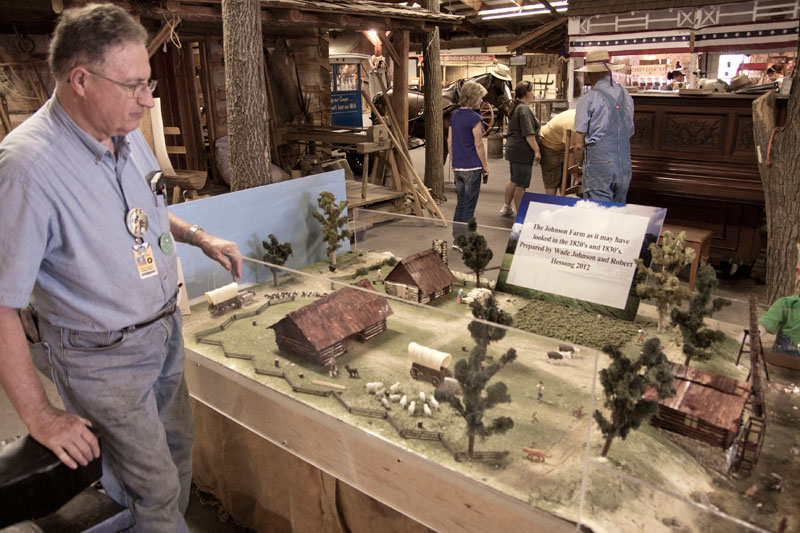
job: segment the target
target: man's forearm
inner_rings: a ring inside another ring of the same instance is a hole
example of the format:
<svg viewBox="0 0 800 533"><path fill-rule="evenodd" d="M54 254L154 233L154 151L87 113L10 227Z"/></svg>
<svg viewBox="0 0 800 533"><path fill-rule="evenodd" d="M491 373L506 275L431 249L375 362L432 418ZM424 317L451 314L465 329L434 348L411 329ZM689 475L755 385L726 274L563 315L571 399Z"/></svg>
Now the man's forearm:
<svg viewBox="0 0 800 533"><path fill-rule="evenodd" d="M30 428L33 420L37 415L51 405L37 376L18 314L16 309L0 306L0 383L23 422Z"/></svg>

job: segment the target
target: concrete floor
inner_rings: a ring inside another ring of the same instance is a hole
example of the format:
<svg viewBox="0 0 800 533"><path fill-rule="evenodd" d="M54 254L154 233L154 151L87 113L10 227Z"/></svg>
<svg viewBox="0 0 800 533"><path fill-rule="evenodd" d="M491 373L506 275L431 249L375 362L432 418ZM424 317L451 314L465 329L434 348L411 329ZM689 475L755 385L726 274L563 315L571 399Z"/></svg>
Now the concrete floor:
<svg viewBox="0 0 800 533"><path fill-rule="evenodd" d="M503 202L503 192L508 179L508 163L502 159L489 159L490 175L488 183L482 186L475 214L479 224L488 228L482 230L492 248L503 250L514 219L498 214ZM396 222L382 224L361 234L356 246L361 249L374 249L382 252L389 242L394 253L405 255L417 252L429 244L420 241L420 233L414 230L414 224L404 218ZM715 315L718 319L746 326L748 319L748 298L751 293L756 295L762 303L766 289L754 279L747 278L734 281L722 281L717 295L731 299L734 304ZM226 532L245 531L229 521L222 523L220 517L225 518L225 513L194 492L187 513L187 522L192 532ZM28 432L17 416L4 392L0 389L0 442L11 440ZM439 206L446 219L451 221L456 203L455 187L452 178L445 172L445 189L448 200ZM424 147L411 151L413 163L421 176L424 172ZM530 191L543 193L540 168L535 165ZM48 395L55 404L60 404L55 388L48 380L42 379Z"/></svg>

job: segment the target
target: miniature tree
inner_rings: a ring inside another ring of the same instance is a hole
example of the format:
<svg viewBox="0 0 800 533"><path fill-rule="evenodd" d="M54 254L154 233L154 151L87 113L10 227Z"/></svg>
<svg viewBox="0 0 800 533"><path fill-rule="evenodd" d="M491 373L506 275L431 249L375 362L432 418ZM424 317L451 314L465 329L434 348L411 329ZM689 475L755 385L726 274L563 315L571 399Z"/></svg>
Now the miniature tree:
<svg viewBox="0 0 800 533"><path fill-rule="evenodd" d="M684 365L689 366L691 359L702 360L709 360L712 354L712 348L714 344L723 340L725 336L722 331L709 329L704 322L704 317L711 317L713 313L730 304L728 300L717 298L712 301L712 295L718 284L715 271L710 265L704 264L700 269L696 281L696 292L690 300L688 311L683 311L673 308L671 316L672 322L680 328L683 338L683 352L686 357Z"/></svg>
<svg viewBox="0 0 800 533"><path fill-rule="evenodd" d="M331 263L330 267L331 271L335 270L336 264L336 250L341 247L340 241L352 238L352 231L343 228L347 221L347 216L341 216L341 214L347 206L347 200L342 200L337 206L335 197L333 193L326 191L320 193L317 203L324 214L315 211L311 213L320 223L324 241L326 242L328 246L326 251L330 258Z"/></svg>
<svg viewBox="0 0 800 533"><path fill-rule="evenodd" d="M261 241L266 253L262 256L264 261L275 265L282 266L288 258L293 252L292 247L290 242L280 243L273 234L269 234L268 237L269 241ZM273 277L274 287L278 287L278 281L277 274L279 269L276 267L270 267Z"/></svg>
<svg viewBox="0 0 800 533"><path fill-rule="evenodd" d="M459 235L455 240L455 245L462 249L462 257L464 264L475 272L476 276L476 286L481 288L480 275L493 256L493 252L489 248L485 238L481 235L477 233L477 222L474 217L469 220L468 225L469 235Z"/></svg>
<svg viewBox="0 0 800 533"><path fill-rule="evenodd" d="M611 411L611 420L606 419L599 410L595 411L594 417L606 439L601 455L606 457L612 441L617 435L624 440L631 429L637 429L643 421L648 421L657 410L657 401L643 399L643 395L648 387L653 387L657 392L659 400L673 396L676 392L672 387L672 375L667 359L662 350L658 338L651 338L646 342L638 359L632 360L625 356L615 347L608 345L602 350L613 359L608 368L600 371L600 380L605 392L604 406Z"/></svg>
<svg viewBox="0 0 800 533"><path fill-rule="evenodd" d="M635 288L639 297L646 299L655 299L658 312L658 332L663 334L665 321L669 314L670 307L680 305L683 301L691 296L691 291L687 288L680 285L677 274L687 265L693 261L695 254L694 250L684 248L685 233L681 232L676 238L671 232L667 231L662 234L662 244L652 243L648 246L652 254L652 265L660 265L660 270L656 271L651 267L645 266L642 259L635 259L639 270L655 281L655 285L648 285L646 279Z"/></svg>
<svg viewBox="0 0 800 533"><path fill-rule="evenodd" d="M469 442L467 456L473 457L475 437L480 436L484 438L496 433L504 433L513 427L513 420L509 417L504 416L496 418L488 426L484 424L484 412L500 403L511 403L511 398L503 381L487 386L488 381L507 364L515 360L517 356L516 352L512 347L495 362L488 366L484 365L489 344L501 340L505 335L506 329L472 320L468 328L475 344L468 358L459 360L454 366L454 377L461 384L462 396L461 400L450 390L440 387L435 392L435 398L440 401L449 403L466 421ZM513 320L510 314L498 308L494 296L489 296L484 304L477 300L472 302L471 309L474 317L490 322L509 326Z"/></svg>

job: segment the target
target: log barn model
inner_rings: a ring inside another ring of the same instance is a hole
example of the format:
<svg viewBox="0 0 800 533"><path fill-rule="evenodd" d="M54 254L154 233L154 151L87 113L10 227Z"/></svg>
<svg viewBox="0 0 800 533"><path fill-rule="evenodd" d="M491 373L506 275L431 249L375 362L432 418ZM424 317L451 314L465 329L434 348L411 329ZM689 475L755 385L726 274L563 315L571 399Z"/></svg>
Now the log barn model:
<svg viewBox="0 0 800 533"><path fill-rule="evenodd" d="M386 329L386 318L393 313L386 299L372 288L367 279L360 281L354 285L367 290L359 290L347 287L343 288L293 312L269 327L275 331L277 345L281 351L295 354L321 365L330 365L331 360L347 352L346 339L354 334L359 341L364 342L380 333Z"/></svg>
<svg viewBox="0 0 800 533"><path fill-rule="evenodd" d="M456 279L439 253L433 249L429 249L402 259L385 278L385 289L387 293L398 297L421 303L426 303L449 293Z"/></svg>
<svg viewBox="0 0 800 533"><path fill-rule="evenodd" d="M733 444L742 422L746 404L753 388L750 383L674 363L670 363L676 395L659 402L658 411L651 421L655 426L687 436L700 441L727 449ZM651 389L644 394L645 399L657 400L657 394Z"/></svg>

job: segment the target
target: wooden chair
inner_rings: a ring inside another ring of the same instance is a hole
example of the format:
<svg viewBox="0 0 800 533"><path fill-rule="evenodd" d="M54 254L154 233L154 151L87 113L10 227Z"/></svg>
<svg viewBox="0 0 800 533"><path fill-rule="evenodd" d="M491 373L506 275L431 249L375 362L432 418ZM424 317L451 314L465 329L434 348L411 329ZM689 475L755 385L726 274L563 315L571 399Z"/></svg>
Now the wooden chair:
<svg viewBox="0 0 800 533"><path fill-rule="evenodd" d="M562 167L562 172L561 195L567 195L574 194L582 197L582 188L580 183L575 183L574 176L577 176L579 168L577 164L570 164L571 155L574 162L574 131L571 129L566 129L563 136L564 148L564 159Z"/></svg>
<svg viewBox="0 0 800 533"><path fill-rule="evenodd" d="M169 158L169 154L178 155L186 155L186 146L166 146L165 135L181 135L179 127L164 126L161 113L160 98L154 98L154 106L144 116L140 122L140 128L154 153L164 176L165 182L173 191L171 204L179 203L183 200L191 200L199 198L198 191L204 187L208 177L208 172L199 170L175 170Z"/></svg>

